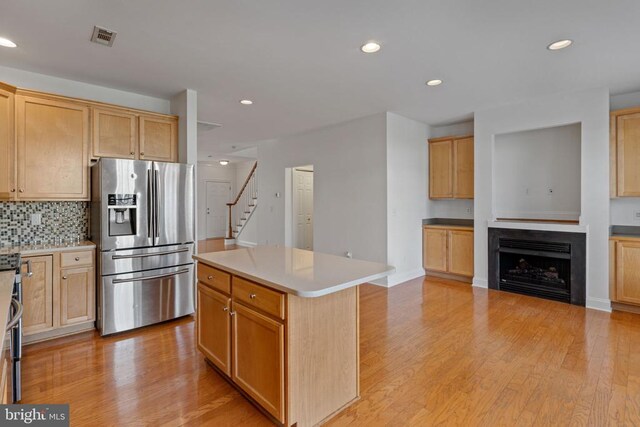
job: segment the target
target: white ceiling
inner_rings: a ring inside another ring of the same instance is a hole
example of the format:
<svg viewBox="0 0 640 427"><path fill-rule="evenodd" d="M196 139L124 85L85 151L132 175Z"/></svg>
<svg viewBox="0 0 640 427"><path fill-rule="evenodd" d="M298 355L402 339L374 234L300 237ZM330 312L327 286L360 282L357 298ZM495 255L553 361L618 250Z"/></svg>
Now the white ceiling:
<svg viewBox="0 0 640 427"><path fill-rule="evenodd" d="M618 93L640 89L640 24L640 2L636 0L446 0L271 0L187 1L165 0L2 0L0 8L0 35L17 41L19 49L0 49L0 64L47 74L167 98L188 87L198 92L199 120L220 123L223 127L201 134L201 141L213 152L226 152L265 140L388 110L431 124L444 124L466 119L477 109L553 92L605 86ZM88 42L94 24L118 31L113 49ZM545 45L561 38L575 39L572 48L550 53ZM378 54L363 55L358 47L373 38L384 46ZM429 89L424 81L439 77L446 83ZM250 107L238 104L242 97L255 101Z"/></svg>

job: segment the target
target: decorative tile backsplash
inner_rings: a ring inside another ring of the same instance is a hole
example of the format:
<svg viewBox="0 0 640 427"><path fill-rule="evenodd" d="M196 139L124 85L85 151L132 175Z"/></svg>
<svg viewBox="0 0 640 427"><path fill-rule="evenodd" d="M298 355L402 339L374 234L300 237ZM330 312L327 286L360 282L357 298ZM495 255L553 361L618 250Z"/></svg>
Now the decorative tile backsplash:
<svg viewBox="0 0 640 427"><path fill-rule="evenodd" d="M89 231L89 202L64 202L0 202L0 247L28 244L61 243L87 239ZM41 214L41 225L32 225L32 214Z"/></svg>

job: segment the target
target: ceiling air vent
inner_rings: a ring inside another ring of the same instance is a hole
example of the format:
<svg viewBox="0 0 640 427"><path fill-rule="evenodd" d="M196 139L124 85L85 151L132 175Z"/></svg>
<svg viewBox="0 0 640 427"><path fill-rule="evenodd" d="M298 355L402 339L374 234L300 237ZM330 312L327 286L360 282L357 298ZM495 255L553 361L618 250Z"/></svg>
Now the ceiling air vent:
<svg viewBox="0 0 640 427"><path fill-rule="evenodd" d="M91 37L91 41L95 43L110 47L113 45L117 32L96 26L94 26L93 33Z"/></svg>

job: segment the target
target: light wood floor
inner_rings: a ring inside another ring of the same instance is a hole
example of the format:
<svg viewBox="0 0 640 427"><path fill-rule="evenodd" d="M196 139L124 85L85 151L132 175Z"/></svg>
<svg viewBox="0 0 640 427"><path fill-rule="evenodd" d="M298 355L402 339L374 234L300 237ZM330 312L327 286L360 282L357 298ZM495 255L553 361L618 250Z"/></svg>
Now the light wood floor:
<svg viewBox="0 0 640 427"><path fill-rule="evenodd" d="M599 425L640 426L640 316L627 313L609 314L523 296L471 288L467 285L435 279L417 280L389 289L364 284L361 289L361 399L328 423L333 426L352 425L378 426L427 425ZM24 403L71 403L71 425L132 425L175 426L179 425L252 426L270 425L268 421L205 363L195 348L193 321L189 318L103 339L92 333L26 347L23 365Z"/></svg>

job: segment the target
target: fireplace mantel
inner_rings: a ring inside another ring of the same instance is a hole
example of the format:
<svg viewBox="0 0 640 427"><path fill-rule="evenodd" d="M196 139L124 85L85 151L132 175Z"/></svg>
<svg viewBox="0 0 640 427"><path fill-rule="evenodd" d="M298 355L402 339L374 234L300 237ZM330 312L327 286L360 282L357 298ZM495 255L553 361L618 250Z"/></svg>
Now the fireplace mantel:
<svg viewBox="0 0 640 427"><path fill-rule="evenodd" d="M519 221L498 220L490 220L487 222L489 228L514 229L523 230L549 231L579 233L588 233L588 225L583 225L570 223L552 222Z"/></svg>

